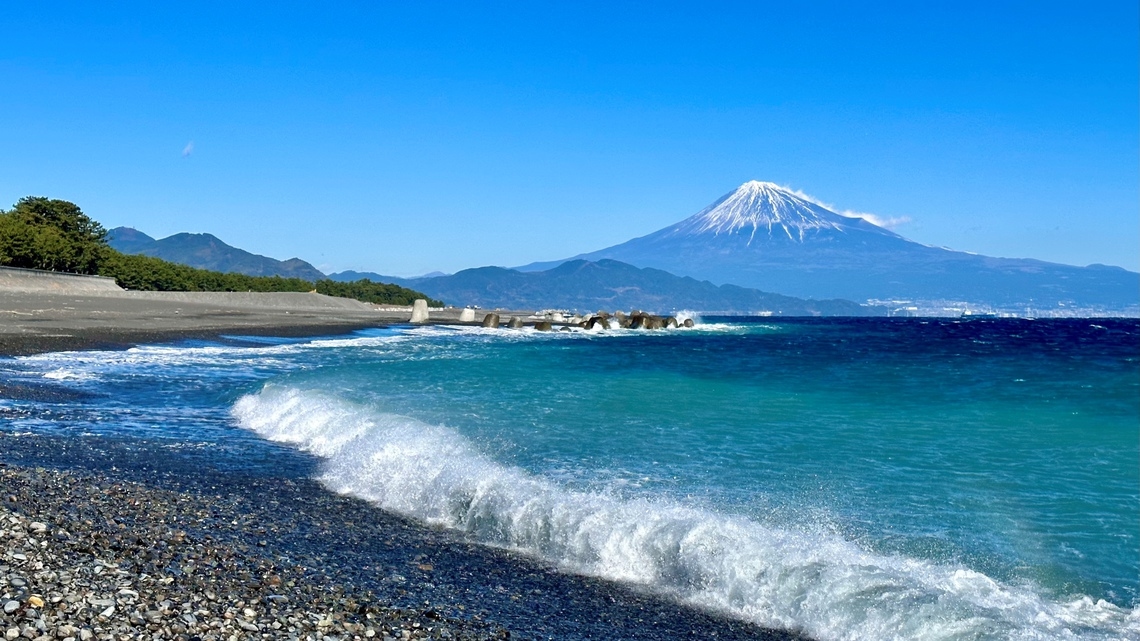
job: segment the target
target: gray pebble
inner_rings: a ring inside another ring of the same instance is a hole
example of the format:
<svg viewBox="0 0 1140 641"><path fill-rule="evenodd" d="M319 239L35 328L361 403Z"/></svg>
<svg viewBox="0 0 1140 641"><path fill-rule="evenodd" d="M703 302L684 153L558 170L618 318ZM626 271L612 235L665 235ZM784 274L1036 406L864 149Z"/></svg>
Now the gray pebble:
<svg viewBox="0 0 1140 641"><path fill-rule="evenodd" d="M10 442L0 431L0 497L16 498L0 505L0 530L30 532L33 520L49 524L59 519L69 532L50 524L42 541L0 537L0 603L19 598L15 613L0 614L0 630L16 628L17 635L33 639L45 632L81 641L160 638L181 639L279 638L284 639L444 639L464 641L517 638L493 620L513 611L502 609L508 597L481 593L490 580L473 576L485 567L497 576L502 569L531 568L462 543L458 558L479 564L447 574L448 563L407 547L441 543L449 556L454 554L449 536L408 530L401 520L382 517L318 490L312 481L256 480L232 494L224 484L206 491L170 489L99 473L23 468L4 463ZM689 626L692 615L672 619L676 606L626 596L634 605L649 603L656 628L649 634L622 634L607 617L620 609L606 610L596 623L576 619L574 624L611 633L576 638L636 638L644 641L678 639L675 621L724 641L763 638L741 623L722 624L699 616L694 620L713 627ZM326 540L345 536L337 545L395 546L392 551L371 550L349 558L369 561L357 576L340 557L326 567ZM593 606L594 589L586 590L571 579L558 579L556 586L568 585L587 602L550 600L550 614L569 604L572 613ZM261 497L264 488L281 489L284 496L305 498L304 512ZM524 638L556 638L558 617L544 614L536 626L542 632ZM34 588L12 573L31 571L26 563L13 560L13 553L26 553L37 565ZM30 592L42 592L45 603L30 620L20 606ZM553 580L539 570L520 580L546 586ZM495 603L486 610L469 608L486 597ZM520 625L527 627L534 613L526 606ZM80 628L67 636L58 635L64 625ZM306 526L293 533L294 522Z"/></svg>

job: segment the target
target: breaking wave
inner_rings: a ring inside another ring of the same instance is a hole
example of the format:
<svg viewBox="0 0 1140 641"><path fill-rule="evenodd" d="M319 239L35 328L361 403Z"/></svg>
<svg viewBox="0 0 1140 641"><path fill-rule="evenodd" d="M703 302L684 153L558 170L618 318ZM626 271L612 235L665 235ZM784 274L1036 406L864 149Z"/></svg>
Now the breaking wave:
<svg viewBox="0 0 1140 641"><path fill-rule="evenodd" d="M496 462L455 430L381 412L325 394L269 384L258 393L242 397L231 410L241 426L273 441L290 443L323 459L321 482L331 490L365 499L391 511L458 530L484 543L513 549L551 561L569 571L639 584L694 604L771 627L801 630L819 639L1105 639L1140 638L1140 617L1136 611L1086 597L1057 601L1031 585L1008 585L965 567L870 552L832 533L795 531L770 527L739 516L688 507L663 499L624 499L602 493L573 491L521 469Z"/></svg>

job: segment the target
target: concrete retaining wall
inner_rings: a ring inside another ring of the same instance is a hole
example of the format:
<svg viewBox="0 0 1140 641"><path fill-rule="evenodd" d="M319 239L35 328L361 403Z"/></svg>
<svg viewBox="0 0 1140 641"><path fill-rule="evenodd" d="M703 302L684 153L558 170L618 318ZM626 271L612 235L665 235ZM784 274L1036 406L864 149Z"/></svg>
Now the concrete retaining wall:
<svg viewBox="0 0 1140 641"><path fill-rule="evenodd" d="M70 293L124 292L112 278L8 267L0 267L0 291L18 291Z"/></svg>
<svg viewBox="0 0 1140 641"><path fill-rule="evenodd" d="M0 294L7 292L21 292L51 294L69 294L159 301L163 302L229 308L259 308L263 309L366 312L374 312L374 306L352 299L326 296L321 294L300 292L171 292L129 291L121 289L112 278L16 268L0 267Z"/></svg>
<svg viewBox="0 0 1140 641"><path fill-rule="evenodd" d="M150 300L224 307L311 310L374 311L374 306L352 299L327 296L315 293L293 292L168 292L130 291L118 295L138 300Z"/></svg>

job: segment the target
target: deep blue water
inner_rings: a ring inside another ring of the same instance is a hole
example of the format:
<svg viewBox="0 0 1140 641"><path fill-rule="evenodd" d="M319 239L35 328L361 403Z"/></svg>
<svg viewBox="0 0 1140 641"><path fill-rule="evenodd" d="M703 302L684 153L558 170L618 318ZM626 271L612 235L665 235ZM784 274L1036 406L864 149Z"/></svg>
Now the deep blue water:
<svg viewBox="0 0 1140 641"><path fill-rule="evenodd" d="M295 448L319 457L325 486L425 521L463 530L481 540L547 558L569 570L629 581L764 624L799 628L821 638L1140 638L1140 323L1134 320L706 319L694 331L541 333L439 328L376 330L333 341L244 340L0 360L0 381L41 391L37 400L0 400L3 430L141 439L218 466L273 468Z"/></svg>

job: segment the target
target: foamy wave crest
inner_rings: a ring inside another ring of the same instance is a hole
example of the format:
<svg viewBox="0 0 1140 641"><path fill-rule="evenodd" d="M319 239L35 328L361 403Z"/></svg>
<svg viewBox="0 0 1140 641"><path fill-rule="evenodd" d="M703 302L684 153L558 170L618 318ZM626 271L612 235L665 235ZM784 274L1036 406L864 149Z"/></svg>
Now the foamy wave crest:
<svg viewBox="0 0 1140 641"><path fill-rule="evenodd" d="M271 440L291 443L324 459L321 481L332 490L366 499L385 509L460 530L485 543L513 548L554 562L571 571L642 584L700 606L716 609L763 625L801 630L821 639L974 639L1139 638L1140 619L1135 612L1086 597L1069 602L1051 601L1032 588L1005 585L973 570L906 557L875 554L833 534L800 532L768 527L744 518L686 507L666 500L622 499L599 493L571 491L526 471L496 462L454 430L380 412L324 394L269 385L259 393L240 398L232 412L241 425Z"/></svg>
<svg viewBox="0 0 1140 641"><path fill-rule="evenodd" d="M73 371L65 368L58 368L42 374L42 378L65 381L67 380L82 381L96 380L96 377L90 373Z"/></svg>

